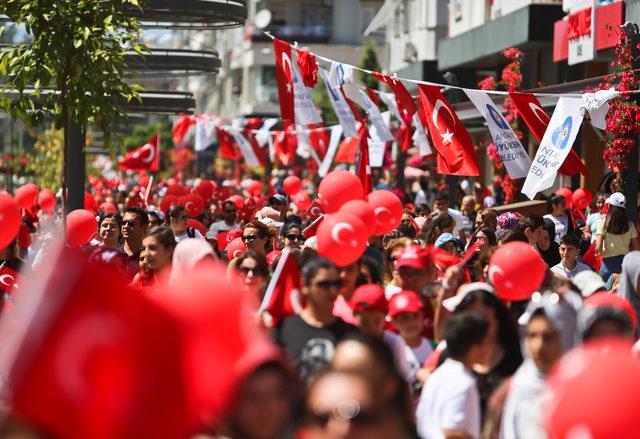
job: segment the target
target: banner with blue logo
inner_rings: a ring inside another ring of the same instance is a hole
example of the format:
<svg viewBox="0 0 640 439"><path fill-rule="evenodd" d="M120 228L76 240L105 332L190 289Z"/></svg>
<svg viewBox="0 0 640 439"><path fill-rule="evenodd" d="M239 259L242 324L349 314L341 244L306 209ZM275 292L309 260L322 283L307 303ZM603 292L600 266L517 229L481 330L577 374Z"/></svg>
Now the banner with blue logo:
<svg viewBox="0 0 640 439"><path fill-rule="evenodd" d="M529 199L533 199L538 192L548 189L553 185L558 171L570 151L579 131L583 119L582 110L582 98L561 97L558 102L541 142L524 184L522 191Z"/></svg>
<svg viewBox="0 0 640 439"><path fill-rule="evenodd" d="M531 160L514 131L497 108L486 92L478 90L474 90L464 89L465 92L471 101L486 120L489 129L497 150L506 169L512 179L517 179L526 177L531 166Z"/></svg>

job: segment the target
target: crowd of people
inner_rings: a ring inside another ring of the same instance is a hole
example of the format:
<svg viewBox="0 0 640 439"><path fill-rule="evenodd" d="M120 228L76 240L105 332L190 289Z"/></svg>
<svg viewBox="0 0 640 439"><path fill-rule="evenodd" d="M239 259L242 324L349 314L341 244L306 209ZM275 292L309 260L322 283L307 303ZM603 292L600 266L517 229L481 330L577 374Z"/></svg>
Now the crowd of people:
<svg viewBox="0 0 640 439"><path fill-rule="evenodd" d="M199 270L223 265L229 278L238 279L244 293L254 301L253 323L267 333L277 347L243 375L219 422L200 430L198 437L245 439L304 438L475 438L616 437L589 433L589 420L584 420L583 436L560 435L548 402L549 377L572 349L592 343L624 340L630 362L640 350L638 338L640 256L637 225L628 220L624 193L598 193L578 209L567 194L550 196L546 215L495 208L492 198L478 185L458 200L451 200L446 192L419 193L415 202L405 202L397 226L386 234L369 236L365 251L351 264L339 264L319 254L314 224L323 219L297 207L283 192L253 198L241 186L235 190L242 200L211 197L195 217L186 206L175 202L161 212L160 197L153 197L145 208L130 202L138 194L116 191L106 200L116 209L108 213L97 208L95 237L82 248L87 257L126 279L130 289L145 297L161 294L164 284L178 283ZM40 215L37 228L31 224L27 246L20 237L0 251L0 263L27 278L36 276L46 262L59 230L57 215ZM503 284L517 288L522 272L498 285L494 255L514 242L536 251L544 270L542 280L523 298L508 300ZM273 315L263 311L282 272L281 258L293 258L300 273L288 293L300 299L289 314ZM6 408L0 438L51 437L46 427L11 410L10 383L4 383ZM4 289L4 315L8 316L25 291L16 285ZM638 424L626 437L640 437Z"/></svg>

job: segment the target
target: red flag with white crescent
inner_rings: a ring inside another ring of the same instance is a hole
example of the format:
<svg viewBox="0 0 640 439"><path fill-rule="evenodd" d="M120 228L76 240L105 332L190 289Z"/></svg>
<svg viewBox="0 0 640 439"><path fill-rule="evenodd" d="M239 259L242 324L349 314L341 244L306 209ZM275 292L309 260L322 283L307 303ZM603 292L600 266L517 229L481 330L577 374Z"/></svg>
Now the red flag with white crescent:
<svg viewBox="0 0 640 439"><path fill-rule="evenodd" d="M476 155L473 143L469 134L448 101L441 92L439 87L420 84L419 88L421 103L421 110L425 113L433 143L437 151L437 172L443 174L465 176L478 176L479 172Z"/></svg>
<svg viewBox="0 0 640 439"><path fill-rule="evenodd" d="M324 214L324 211L318 199L314 199L309 207L305 213L304 216L314 220L318 218Z"/></svg>
<svg viewBox="0 0 640 439"><path fill-rule="evenodd" d="M369 147L367 138L368 134L366 126L362 126L361 131L359 136L360 140L360 152L357 170L357 174L363 186L365 195L367 195L372 192L373 187L370 164L369 157Z"/></svg>
<svg viewBox="0 0 640 439"><path fill-rule="evenodd" d="M13 302L14 290L19 288L19 276L18 272L7 266L5 260L0 266L0 290L3 294L3 298L4 302ZM2 305L0 305L0 309L2 309Z"/></svg>
<svg viewBox="0 0 640 439"><path fill-rule="evenodd" d="M285 247L267 289L259 311L262 315L267 314L272 326L276 326L284 317L291 315L297 314L303 309L303 297L301 293L301 278L300 271L295 256L291 254L289 249Z"/></svg>
<svg viewBox="0 0 640 439"><path fill-rule="evenodd" d="M216 127L216 133L218 140L218 152L222 158L234 160L239 159L242 155L239 149L235 145L235 141L232 135L222 127Z"/></svg>
<svg viewBox="0 0 640 439"><path fill-rule="evenodd" d="M541 104L534 94L524 93L511 92L509 95L521 117L539 142L541 141L551 119L543 109ZM583 175L589 175L588 170L580 158L572 148L558 171L565 175L573 175L579 173Z"/></svg>
<svg viewBox="0 0 640 439"><path fill-rule="evenodd" d="M399 111L412 116L418 111L411 95L404 86L401 81L394 77L373 71L372 73L375 78L389 86L393 92L398 106Z"/></svg>
<svg viewBox="0 0 640 439"><path fill-rule="evenodd" d="M182 145L187 134L192 126L195 126L197 119L194 115L180 115L176 120L172 129L172 134L174 145L177 147L182 146Z"/></svg>
<svg viewBox="0 0 640 439"><path fill-rule="evenodd" d="M278 90L281 115L286 124L292 124L295 122L294 107L294 93L293 70L291 58L292 56L291 45L274 37L274 49L276 69L276 77L278 85Z"/></svg>
<svg viewBox="0 0 640 439"><path fill-rule="evenodd" d="M156 134L144 145L126 153L124 157L119 161L118 165L121 170L141 171L159 172L159 168L160 148L158 135Z"/></svg>

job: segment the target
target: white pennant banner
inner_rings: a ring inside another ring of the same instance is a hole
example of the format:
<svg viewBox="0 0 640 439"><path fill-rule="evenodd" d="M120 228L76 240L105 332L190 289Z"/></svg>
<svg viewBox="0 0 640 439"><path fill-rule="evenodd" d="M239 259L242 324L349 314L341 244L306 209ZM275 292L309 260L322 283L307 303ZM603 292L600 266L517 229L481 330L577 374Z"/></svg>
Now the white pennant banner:
<svg viewBox="0 0 640 439"><path fill-rule="evenodd" d="M400 121L403 121L402 117L399 111L397 103L395 98L395 94L392 93L380 92L379 97L388 108L395 118Z"/></svg>
<svg viewBox="0 0 640 439"><path fill-rule="evenodd" d="M216 122L215 118L209 117L198 117L196 121L195 131L194 150L197 152L203 151L210 145L215 142L216 138L215 130Z"/></svg>
<svg viewBox="0 0 640 439"><path fill-rule="evenodd" d="M364 108L364 104L361 100L359 93L360 89L355 77L355 70L353 66L346 64L333 62L331 65L330 76L330 83L335 87L341 87L347 98Z"/></svg>
<svg viewBox="0 0 640 439"><path fill-rule="evenodd" d="M342 126L346 137L353 137L357 136L356 120L349 106L341 93L339 86L331 82L330 77L327 71L319 67L318 71L324 82L332 107Z"/></svg>
<svg viewBox="0 0 640 439"><path fill-rule="evenodd" d="M369 161L370 167L381 167L383 164L384 154L386 146L386 142L381 139L377 131L376 127L372 125L369 130L369 139L368 143L369 147ZM387 124L390 122L390 112L389 111L382 113L382 117Z"/></svg>
<svg viewBox="0 0 640 439"><path fill-rule="evenodd" d="M507 171L512 179L518 179L526 177L531 167L531 160L509 123L505 119L495 105L486 92L477 90L464 89L465 92L471 101L482 115L486 121L498 153Z"/></svg>
<svg viewBox="0 0 640 439"><path fill-rule="evenodd" d="M331 132L329 145L325 156L319 168L318 173L320 177L325 177L327 174L330 168L339 145L340 139L342 135L343 131L342 125L336 125L331 127Z"/></svg>
<svg viewBox="0 0 640 439"><path fill-rule="evenodd" d="M263 147L267 144L268 140L271 135L270 129L277 124L278 120L277 118L267 118L263 120L263 124L260 128L255 134L255 138L258 144Z"/></svg>
<svg viewBox="0 0 640 439"><path fill-rule="evenodd" d="M533 199L538 192L548 189L553 185L558 171L570 151L579 131L583 118L581 110L582 98L560 97L539 147L522 189L522 193L526 195L529 199Z"/></svg>
<svg viewBox="0 0 640 439"><path fill-rule="evenodd" d="M413 116L413 122L415 129L412 139L414 143L418 148L421 156L428 156L433 154L433 150L426 134L425 128L423 126L420 120L417 111Z"/></svg>
<svg viewBox="0 0 640 439"><path fill-rule="evenodd" d="M298 145L296 151L298 155L306 159L312 157L317 163L319 167L321 163L317 153L311 144L311 142L307 133L302 126L297 126L297 141Z"/></svg>
<svg viewBox="0 0 640 439"><path fill-rule="evenodd" d="M244 136L243 134L234 130L227 130L234 138L238 144L241 152L248 166L253 167L260 167L260 163L254 152L252 147L248 140Z"/></svg>
<svg viewBox="0 0 640 439"><path fill-rule="evenodd" d="M369 119L375 128L379 137L383 141L393 141L394 138L388 127L388 123L385 122L379 109L376 105L363 90L358 90L363 104L363 108L369 117Z"/></svg>
<svg viewBox="0 0 640 439"><path fill-rule="evenodd" d="M294 99L294 104L296 124L305 125L322 123L323 121L317 109L314 104L310 94L308 90L304 84L299 70L297 64L293 64Z"/></svg>

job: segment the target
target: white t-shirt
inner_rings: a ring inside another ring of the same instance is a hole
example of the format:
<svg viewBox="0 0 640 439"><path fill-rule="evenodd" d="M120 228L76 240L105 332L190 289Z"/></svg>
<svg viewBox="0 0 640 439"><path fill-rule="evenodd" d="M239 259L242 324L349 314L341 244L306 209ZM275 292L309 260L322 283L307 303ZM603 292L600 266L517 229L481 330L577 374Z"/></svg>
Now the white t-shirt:
<svg viewBox="0 0 640 439"><path fill-rule="evenodd" d="M405 344L402 338L397 334L393 332L389 331L385 331L383 335L383 339L388 346L389 346L393 353L397 369L403 377L408 382L410 375L410 367L406 360L406 358L404 350Z"/></svg>
<svg viewBox="0 0 640 439"><path fill-rule="evenodd" d="M572 270L570 270L565 267L561 260L561 262L552 267L551 266L551 271L555 274L565 277L569 279L573 279L577 274L583 271L592 271L590 267L587 265L578 261L577 260L576 267Z"/></svg>
<svg viewBox="0 0 640 439"><path fill-rule="evenodd" d="M220 232L222 232L240 228L240 224L237 223L230 225L227 224L222 220L212 223L206 235L208 239L215 240Z"/></svg>
<svg viewBox="0 0 640 439"><path fill-rule="evenodd" d="M413 348L404 343L404 352L405 358L409 367L409 383L416 383L416 372L422 367L426 360L433 350L431 343L427 339L423 337L419 346L415 348Z"/></svg>
<svg viewBox="0 0 640 439"><path fill-rule="evenodd" d="M554 222L555 228L555 241L559 244L562 237L567 233L569 224L568 219L566 214L564 214L559 218L554 217L550 214L548 214L543 217L550 219Z"/></svg>
<svg viewBox="0 0 640 439"><path fill-rule="evenodd" d="M448 213L453 217L455 224L453 234L456 238L459 234L459 232L464 226L463 219L463 215L460 211L453 209L448 208Z"/></svg>
<svg viewBox="0 0 640 439"><path fill-rule="evenodd" d="M463 430L474 438L479 438L481 422L480 405L480 399L475 379L471 371L467 370L461 362L448 358L431 376L422 391L416 413L418 434L422 439L444 439L443 431L447 429Z"/></svg>
<svg viewBox="0 0 640 439"><path fill-rule="evenodd" d="M178 242L190 238L188 233L186 230L184 233L175 237L177 243ZM193 229L194 238L204 239L204 237L197 229Z"/></svg>
<svg viewBox="0 0 640 439"><path fill-rule="evenodd" d="M596 233L599 221L605 218L599 211L595 213L589 214L586 220L586 224L591 232L591 243L595 242L597 238Z"/></svg>

